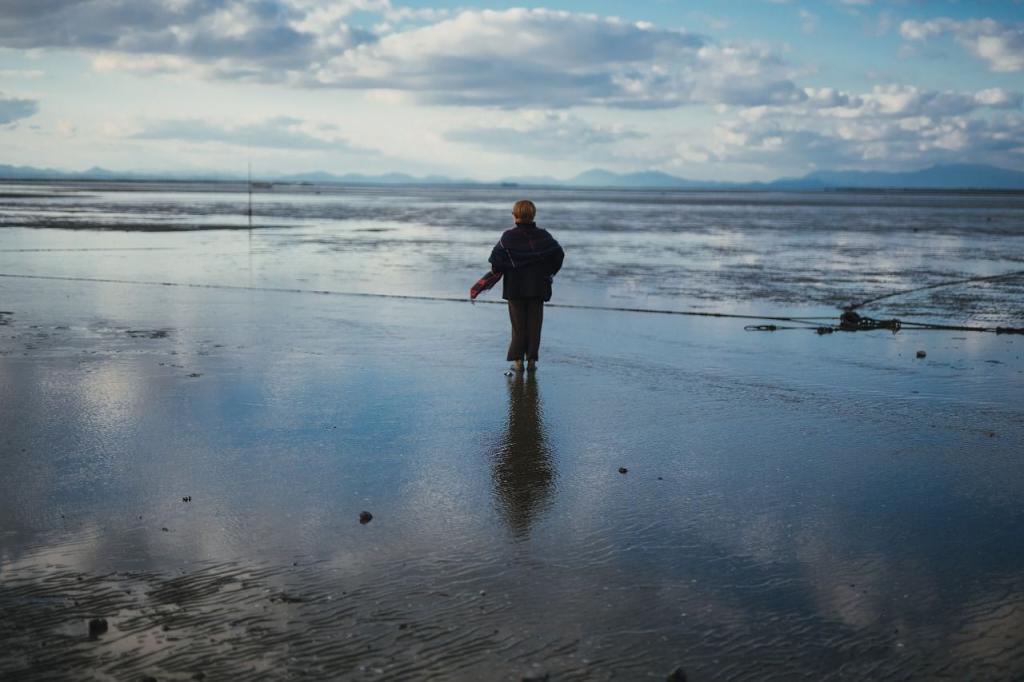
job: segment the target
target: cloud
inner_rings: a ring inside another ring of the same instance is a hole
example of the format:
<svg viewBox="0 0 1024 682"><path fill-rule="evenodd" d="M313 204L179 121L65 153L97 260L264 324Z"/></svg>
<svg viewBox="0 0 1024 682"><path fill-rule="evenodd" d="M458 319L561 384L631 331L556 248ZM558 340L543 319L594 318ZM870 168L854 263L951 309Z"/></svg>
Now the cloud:
<svg viewBox="0 0 1024 682"><path fill-rule="evenodd" d="M1006 25L991 19L960 21L947 18L939 18L926 21L906 20L900 26L900 33L904 39L914 41L925 41L933 37L948 33L952 35L955 41L976 57L987 62L991 71L998 72L1015 72L1024 70L1024 24Z"/></svg>
<svg viewBox="0 0 1024 682"><path fill-rule="evenodd" d="M357 46L328 60L312 77L321 86L402 89L418 93L426 100L437 103L515 107L559 107L593 105L640 108L671 107L694 103L745 104L788 100L801 97L781 59L763 48L714 44L703 36L610 18L538 9L515 9L504 11L465 11L444 21L381 37L378 41Z"/></svg>
<svg viewBox="0 0 1024 682"><path fill-rule="evenodd" d="M395 9L385 0L345 0L329 4L305 0L177 0L163 3L150 0L12 0L12 8L0 17L0 46L19 48L64 48L91 52L97 68L197 74L205 78L283 83L298 87L399 90L415 94L421 100L437 104L545 108L596 105L630 108L676 107L691 104L763 104L793 101L803 97L782 57L762 46L723 44L694 33L593 15L537 9L490 11L466 10L453 14ZM377 14L385 21L372 30L352 24L355 12Z"/></svg>
<svg viewBox="0 0 1024 682"><path fill-rule="evenodd" d="M0 17L0 46L18 49L41 48L75 49L124 56L148 55L185 60L212 76L284 81L287 72L309 68L327 48L343 49L373 38L367 31L346 26L343 18L362 8L387 8L386 4L356 0L336 2L328 8L302 0L175 0L167 2L152 0L8 0Z"/></svg>
<svg viewBox="0 0 1024 682"><path fill-rule="evenodd" d="M0 79L39 79L46 75L44 71L36 69L0 69Z"/></svg>
<svg viewBox="0 0 1024 682"><path fill-rule="evenodd" d="M747 108L733 119L719 122L708 142L685 145L678 152L683 160L700 158L767 165L800 165L805 168L822 167L875 168L882 164L897 167L939 162L975 162L1014 166L1019 165L1017 149L1024 145L1024 116L1021 112L1022 94L993 88L972 92L930 91L902 85L879 86L866 93L851 93L830 89L807 89L805 102L787 106Z"/></svg>
<svg viewBox="0 0 1024 682"><path fill-rule="evenodd" d="M618 143L647 138L646 134L620 126L606 127L593 125L571 114L563 112L541 111L528 111L489 126L456 130L444 134L449 141L469 143L493 150L533 157L557 159L586 157L604 159L615 156L611 148Z"/></svg>
<svg viewBox="0 0 1024 682"><path fill-rule="evenodd" d="M798 14L800 22L801 31L805 34L814 34L818 29L820 21L817 15L804 9L799 9Z"/></svg>
<svg viewBox="0 0 1024 682"><path fill-rule="evenodd" d="M38 100L24 99L9 97L0 92L0 125L6 125L14 123L22 119L30 117L38 112Z"/></svg>
<svg viewBox="0 0 1024 682"><path fill-rule="evenodd" d="M238 146L276 149L357 152L367 154L367 150L357 150L346 141L332 134L333 130L330 126L314 126L299 119L288 117L277 117L262 121L235 125L226 124L198 119L172 119L152 123L131 136L138 139L161 140L173 140L203 143L213 143Z"/></svg>

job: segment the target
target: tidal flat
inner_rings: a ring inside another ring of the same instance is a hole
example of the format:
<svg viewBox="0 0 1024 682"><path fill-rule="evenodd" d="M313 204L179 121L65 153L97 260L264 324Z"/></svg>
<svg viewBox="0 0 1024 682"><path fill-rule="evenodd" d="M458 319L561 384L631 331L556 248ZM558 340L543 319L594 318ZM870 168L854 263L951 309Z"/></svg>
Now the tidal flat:
<svg viewBox="0 0 1024 682"><path fill-rule="evenodd" d="M692 679L1014 679L1024 676L1023 337L959 331L879 331L818 335L808 328L748 333L745 320L560 308L547 311L539 372L506 377L507 311L495 303L378 297L374 294L459 298L480 273L517 190L311 189L258 195L252 233L238 192L212 187L27 186L0 198L0 531L0 677L14 679L552 679L662 679L679 667ZM1024 204L1015 196L758 196L703 193L594 193L548 190L529 193L568 253L554 301L582 305L830 317L845 303L906 290L861 312L954 324L1022 326L1022 277L922 289L930 284L1013 273L1024 259ZM139 221L171 229L133 231Z"/></svg>

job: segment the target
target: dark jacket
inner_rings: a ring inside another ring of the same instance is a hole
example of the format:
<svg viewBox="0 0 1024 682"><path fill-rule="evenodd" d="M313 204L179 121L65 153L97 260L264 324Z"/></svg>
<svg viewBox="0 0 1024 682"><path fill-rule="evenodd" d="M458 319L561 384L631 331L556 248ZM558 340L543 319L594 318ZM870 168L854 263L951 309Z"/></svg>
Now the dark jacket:
<svg viewBox="0 0 1024 682"><path fill-rule="evenodd" d="M504 233L489 258L493 271L503 275L503 287L502 298L507 299L538 299L549 301L552 294L552 279L561 268L564 258L564 252L559 244L547 231L532 224L520 224Z"/></svg>

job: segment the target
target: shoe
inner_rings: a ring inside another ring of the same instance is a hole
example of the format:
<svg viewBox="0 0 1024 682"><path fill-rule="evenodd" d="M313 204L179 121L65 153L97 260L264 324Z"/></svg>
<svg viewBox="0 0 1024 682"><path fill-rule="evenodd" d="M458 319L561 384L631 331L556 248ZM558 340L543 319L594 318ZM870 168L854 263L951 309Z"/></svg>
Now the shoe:
<svg viewBox="0 0 1024 682"><path fill-rule="evenodd" d="M527 369L528 372L532 372L536 371L537 367L536 361L531 360L528 364Z"/></svg>

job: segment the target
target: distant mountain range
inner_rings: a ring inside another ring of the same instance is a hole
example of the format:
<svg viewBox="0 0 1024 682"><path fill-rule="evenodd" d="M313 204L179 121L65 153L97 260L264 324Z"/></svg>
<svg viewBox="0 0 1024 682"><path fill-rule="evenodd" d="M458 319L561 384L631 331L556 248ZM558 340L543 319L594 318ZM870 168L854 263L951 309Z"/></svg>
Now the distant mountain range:
<svg viewBox="0 0 1024 682"><path fill-rule="evenodd" d="M914 171L891 172L881 171L816 171L798 178L783 178L769 182L729 182L686 179L658 171L650 171L622 174L600 169L589 170L569 179L561 179L545 176L510 177L494 182L483 182L439 176L415 176L399 173L376 175L350 174L338 175L323 171L275 176L260 175L259 180L286 183L372 185L441 185L445 184L501 186L602 188L687 189L821 190L830 189L967 189L1024 190L1024 172L985 165L952 164L934 166ZM245 176L240 174L179 172L158 173L118 172L96 167L77 172L0 164L0 180L118 180L153 181L160 180L183 181L190 180L245 181Z"/></svg>

